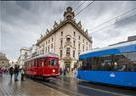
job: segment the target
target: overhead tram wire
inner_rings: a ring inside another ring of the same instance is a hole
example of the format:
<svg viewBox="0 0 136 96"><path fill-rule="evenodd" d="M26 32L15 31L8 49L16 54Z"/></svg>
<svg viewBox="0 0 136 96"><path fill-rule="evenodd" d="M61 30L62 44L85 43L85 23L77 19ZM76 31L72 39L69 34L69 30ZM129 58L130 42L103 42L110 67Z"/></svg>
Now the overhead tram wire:
<svg viewBox="0 0 136 96"><path fill-rule="evenodd" d="M100 24L92 29L90 30L93 30L103 25L104 24L109 22L117 18L127 14L132 11L136 10L136 8L134 8L126 12L122 13L122 14L112 18Z"/></svg>
<svg viewBox="0 0 136 96"><path fill-rule="evenodd" d="M99 31L108 27L115 24L115 23L108 25L101 28L97 30L92 32L92 33L96 32L100 32ZM128 17L136 16L136 14L135 14L131 16Z"/></svg>
<svg viewBox="0 0 136 96"><path fill-rule="evenodd" d="M83 2L78 6L75 8L75 11L81 7L86 1Z"/></svg>
<svg viewBox="0 0 136 96"><path fill-rule="evenodd" d="M75 16L75 17L81 13L81 12L94 3L94 1L91 2L85 7L78 12Z"/></svg>

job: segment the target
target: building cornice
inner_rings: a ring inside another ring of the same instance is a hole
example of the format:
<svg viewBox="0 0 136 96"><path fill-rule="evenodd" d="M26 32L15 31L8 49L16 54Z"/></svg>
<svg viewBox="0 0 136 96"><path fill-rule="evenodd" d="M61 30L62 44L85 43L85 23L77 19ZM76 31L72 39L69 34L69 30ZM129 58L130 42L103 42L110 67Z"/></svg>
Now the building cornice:
<svg viewBox="0 0 136 96"><path fill-rule="evenodd" d="M61 28L65 25L68 24L70 24L80 32L91 44L92 42L92 41L90 37L84 32L85 31L80 28L82 27L79 27L77 23L73 20L65 20L61 22L59 23L61 24L57 24L59 25L53 28L55 29L53 29L44 36L39 39L41 40L37 40L36 46L37 45L38 45L44 41L44 40L48 38L53 34L55 33Z"/></svg>

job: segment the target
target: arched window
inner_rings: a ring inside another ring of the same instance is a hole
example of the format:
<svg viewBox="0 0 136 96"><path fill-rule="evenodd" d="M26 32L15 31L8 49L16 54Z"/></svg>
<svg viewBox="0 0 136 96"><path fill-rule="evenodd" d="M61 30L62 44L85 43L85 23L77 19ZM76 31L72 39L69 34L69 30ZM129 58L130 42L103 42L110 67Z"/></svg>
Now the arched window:
<svg viewBox="0 0 136 96"><path fill-rule="evenodd" d="M80 51L80 43L79 41L78 48Z"/></svg>
<svg viewBox="0 0 136 96"><path fill-rule="evenodd" d="M74 35L75 37L75 33L74 31Z"/></svg>
<svg viewBox="0 0 136 96"><path fill-rule="evenodd" d="M75 57L75 50L73 50L73 57Z"/></svg>
<svg viewBox="0 0 136 96"><path fill-rule="evenodd" d="M63 47L63 40L61 38L61 47Z"/></svg>
<svg viewBox="0 0 136 96"><path fill-rule="evenodd" d="M62 49L61 51L60 49L60 57L62 57L63 53Z"/></svg>
<svg viewBox="0 0 136 96"><path fill-rule="evenodd" d="M63 32L61 32L61 36L63 36Z"/></svg>
<svg viewBox="0 0 136 96"><path fill-rule="evenodd" d="M75 39L73 42L73 46L75 47Z"/></svg>
<svg viewBox="0 0 136 96"><path fill-rule="evenodd" d="M70 42L70 38L68 36L66 40L68 42Z"/></svg>
<svg viewBox="0 0 136 96"><path fill-rule="evenodd" d="M80 41L80 37L79 35L79 39Z"/></svg>

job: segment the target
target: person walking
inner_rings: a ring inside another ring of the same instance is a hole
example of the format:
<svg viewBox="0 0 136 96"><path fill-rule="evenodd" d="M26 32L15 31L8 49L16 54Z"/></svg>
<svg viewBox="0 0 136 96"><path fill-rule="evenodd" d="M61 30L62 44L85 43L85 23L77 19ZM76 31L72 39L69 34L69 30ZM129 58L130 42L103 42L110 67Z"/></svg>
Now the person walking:
<svg viewBox="0 0 136 96"><path fill-rule="evenodd" d="M14 72L14 68L12 67L10 67L9 70L10 76L12 80L12 78Z"/></svg>
<svg viewBox="0 0 136 96"><path fill-rule="evenodd" d="M0 69L0 77L2 77L2 72L3 74L1 66Z"/></svg>
<svg viewBox="0 0 136 96"><path fill-rule="evenodd" d="M25 71L24 73L24 68L22 66L20 73L21 71L21 81L24 81L24 77Z"/></svg>
<svg viewBox="0 0 136 96"><path fill-rule="evenodd" d="M19 81L18 80L19 68L19 66L17 65L15 65L14 73L15 75L15 81Z"/></svg>
<svg viewBox="0 0 136 96"><path fill-rule="evenodd" d="M63 71L65 71L63 73L65 77L67 72L67 67L66 69L65 67Z"/></svg>

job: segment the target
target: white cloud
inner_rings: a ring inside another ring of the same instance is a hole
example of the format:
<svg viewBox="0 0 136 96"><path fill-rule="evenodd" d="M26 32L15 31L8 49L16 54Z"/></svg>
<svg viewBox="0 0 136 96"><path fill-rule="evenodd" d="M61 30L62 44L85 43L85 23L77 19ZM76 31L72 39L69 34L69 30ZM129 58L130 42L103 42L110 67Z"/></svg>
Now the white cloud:
<svg viewBox="0 0 136 96"><path fill-rule="evenodd" d="M36 41L40 36L40 34L45 32L47 28L52 28L52 26L55 20L58 21L63 18L63 12L65 11L66 7L71 6L78 9L78 13L81 8L82 10L83 6L79 8L79 9L76 7L85 1L39 1L41 2L35 1L18 1L20 2L12 1L14 2L6 1L1 1L0 12L1 10L1 19L0 17L1 25L1 35L0 33L1 39L0 43L1 45L1 50L7 54L10 59L16 59L19 55L19 50L20 48L25 46L30 48L32 44L36 42ZM134 1L109 1L111 2L105 1L95 1L93 4L83 11L76 17L77 21L81 20L83 27L89 29L89 34L91 34L93 38L93 47L102 47L115 43L122 41L127 39L127 37L132 35L136 35L136 24L133 18L127 18L131 15L134 15L136 11L133 11L132 13L120 18L119 17L119 21L115 22L117 20L114 20L98 28L92 29L96 26L124 12L133 8L136 8L136 2ZM84 6L90 2L91 1L86 1ZM130 24L126 24L126 22L128 23ZM108 25L111 24L113 25Z"/></svg>

